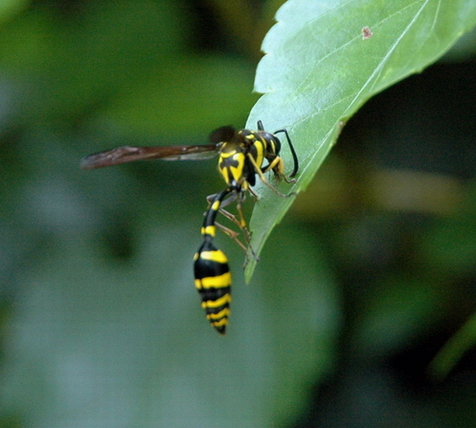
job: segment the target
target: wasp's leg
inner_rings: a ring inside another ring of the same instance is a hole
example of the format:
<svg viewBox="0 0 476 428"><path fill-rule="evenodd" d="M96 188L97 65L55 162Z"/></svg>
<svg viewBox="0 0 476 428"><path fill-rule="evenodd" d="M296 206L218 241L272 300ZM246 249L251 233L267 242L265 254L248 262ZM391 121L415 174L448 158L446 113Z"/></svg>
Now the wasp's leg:
<svg viewBox="0 0 476 428"><path fill-rule="evenodd" d="M275 193L280 196L287 198L296 194L293 192L289 194L284 194L277 190L273 185L269 183L263 173L266 172L271 169L278 169L278 172L275 171L275 174L280 178L284 177L283 173L279 172L282 165L282 160L280 157L276 157L264 170L264 172L261 169L257 164L254 158L248 153L248 158L252 164L255 170L263 184L264 184L269 188Z"/></svg>

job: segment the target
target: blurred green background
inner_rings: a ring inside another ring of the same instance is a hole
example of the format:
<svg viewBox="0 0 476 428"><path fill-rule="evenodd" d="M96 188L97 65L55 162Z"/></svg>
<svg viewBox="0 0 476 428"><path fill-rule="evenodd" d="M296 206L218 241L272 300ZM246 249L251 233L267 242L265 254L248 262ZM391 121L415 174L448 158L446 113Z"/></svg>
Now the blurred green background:
<svg viewBox="0 0 476 428"><path fill-rule="evenodd" d="M216 239L229 257L234 277L232 317L226 338L221 337L207 324L193 285L192 257L201 242L199 231L207 196L223 188L214 161L137 163L96 171L80 171L78 162L85 154L121 145L204 144L210 131L224 124L243 125L257 95L251 93L261 40L271 25L280 1L159 0L119 1L0 1L0 202L0 427L296 427L476 427L476 377L474 312L476 308L476 142L476 72L474 35L467 38L439 63L374 97L347 125L335 149L308 190L299 196L291 213L271 235L250 286L244 283L242 272L243 252L225 236Z"/></svg>

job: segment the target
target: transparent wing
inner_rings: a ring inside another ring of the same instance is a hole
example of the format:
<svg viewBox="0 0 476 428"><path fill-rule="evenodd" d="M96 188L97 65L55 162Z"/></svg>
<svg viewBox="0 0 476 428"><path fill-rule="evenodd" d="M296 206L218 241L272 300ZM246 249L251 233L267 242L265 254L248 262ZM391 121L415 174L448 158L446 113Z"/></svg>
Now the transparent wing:
<svg viewBox="0 0 476 428"><path fill-rule="evenodd" d="M187 145L165 146L138 147L124 146L113 149L91 154L85 157L81 161L81 168L86 169L93 169L140 160L158 159L169 160L198 160L209 159L215 156L219 148L217 144L208 144L204 145Z"/></svg>

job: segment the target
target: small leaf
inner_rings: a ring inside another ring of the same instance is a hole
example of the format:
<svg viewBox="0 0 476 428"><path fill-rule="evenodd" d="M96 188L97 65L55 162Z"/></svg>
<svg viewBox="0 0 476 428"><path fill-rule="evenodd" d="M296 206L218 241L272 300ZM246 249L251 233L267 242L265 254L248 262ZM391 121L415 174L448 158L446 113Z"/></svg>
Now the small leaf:
<svg viewBox="0 0 476 428"><path fill-rule="evenodd" d="M268 131L285 128L289 131L300 160L300 169L296 183L291 188L284 183L280 185L281 191L298 193L305 189L334 144L341 128L367 99L412 73L418 72L444 54L461 35L476 24L476 2L469 0L403 0L396 2L357 0L334 0L314 2L303 0L288 0L277 13L277 23L268 33L263 43L264 56L258 66L255 83L255 90L264 94L255 105L248 120L247 127L254 130L257 120L262 120ZM257 192L261 197L254 209L250 227L253 232L252 247L258 255L272 229L286 213L294 198L280 198L258 184ZM244 273L248 282L251 277L256 262L251 260ZM287 166L292 165L289 151L284 144L282 154Z"/></svg>

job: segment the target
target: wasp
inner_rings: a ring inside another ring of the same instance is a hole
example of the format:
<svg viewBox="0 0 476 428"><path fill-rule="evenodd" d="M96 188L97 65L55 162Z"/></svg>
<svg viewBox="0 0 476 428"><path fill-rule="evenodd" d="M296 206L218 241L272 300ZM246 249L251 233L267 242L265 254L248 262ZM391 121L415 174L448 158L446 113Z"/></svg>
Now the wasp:
<svg viewBox="0 0 476 428"><path fill-rule="evenodd" d="M257 126L258 130L236 129L231 126L222 126L210 134L210 144L138 147L124 146L88 155L81 160L82 169L93 169L140 160L158 159L169 160L200 160L218 156L218 169L226 184L225 189L218 193L207 198L209 206L205 213L201 233L203 242L194 256L194 267L195 285L201 297L201 304L211 325L221 334L225 334L230 312L232 278L227 258L223 251L216 248L213 242L218 227L235 240L246 250L246 246L236 239L237 234L216 222L217 213L220 212L239 226L245 233L245 239L249 245L250 237L241 207L248 191L257 199L257 194L251 189L256 183L256 177L274 192L283 197L291 196L283 194L268 182L264 174L271 170L278 181L283 180L289 183L294 182L299 166L298 158L286 128L270 133L265 131L262 122L258 121ZM284 134L289 146L294 164L292 173L285 175L284 162L280 156L281 142L277 136L278 132ZM223 208L236 201L239 219Z"/></svg>

